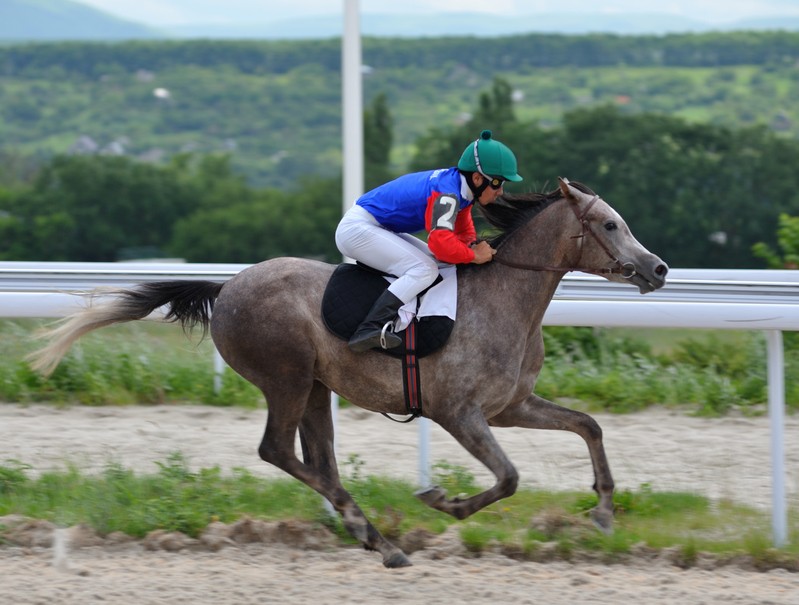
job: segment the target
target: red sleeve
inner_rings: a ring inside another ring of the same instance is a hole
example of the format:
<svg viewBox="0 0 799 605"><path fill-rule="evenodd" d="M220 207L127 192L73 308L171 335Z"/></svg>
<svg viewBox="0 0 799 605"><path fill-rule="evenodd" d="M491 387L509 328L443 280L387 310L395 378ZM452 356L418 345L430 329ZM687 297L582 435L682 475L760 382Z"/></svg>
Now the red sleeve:
<svg viewBox="0 0 799 605"><path fill-rule="evenodd" d="M441 261L453 264L465 264L474 261L474 251L468 246L476 240L476 232L471 213L471 206L459 211L454 223L454 230L439 227L433 228L428 237L428 246L435 258ZM430 207L436 200L431 198L427 214L427 221L428 231L432 226L432 211Z"/></svg>
<svg viewBox="0 0 799 605"><path fill-rule="evenodd" d="M459 239L468 246L475 242L477 238L476 230L475 228L471 211L471 205L458 213L455 224L455 232L458 238Z"/></svg>

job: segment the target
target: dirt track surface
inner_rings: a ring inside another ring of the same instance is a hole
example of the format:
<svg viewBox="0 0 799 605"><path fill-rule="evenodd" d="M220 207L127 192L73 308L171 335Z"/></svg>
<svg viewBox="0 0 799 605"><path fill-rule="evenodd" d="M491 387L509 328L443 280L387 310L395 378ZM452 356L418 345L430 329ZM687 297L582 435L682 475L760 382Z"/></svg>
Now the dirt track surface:
<svg viewBox="0 0 799 605"><path fill-rule="evenodd" d="M281 543L233 544L218 549L188 547L172 552L168 546L137 542L83 547L70 537L61 542L0 547L0 603L63 605L94 603L135 604L213 603L219 605L278 603L534 603L538 604L619 603L682 605L726 603L792 605L799 603L799 574L781 570L758 572L735 565L680 568L667 556L633 557L624 564L523 562L493 553L474 559L450 536L442 536L439 541L410 555L413 567L397 570L384 570L377 554L323 543L289 545ZM0 460L14 459L33 465L35 472L61 466L68 460L89 471L99 470L111 460L142 472L150 472L173 451L183 451L193 469L218 465L224 470L243 466L262 476L283 476L260 461L256 453L266 412L187 406L54 409L48 406L20 406L4 404L0 406ZM768 418L699 419L664 410L654 410L630 416L596 415L605 435L607 452L618 487L635 489L645 482L657 490L695 491L716 498L724 497L767 509L771 505ZM593 482L585 446L576 435L514 430L497 430L496 435L522 475L522 485L552 489L585 489ZM338 450L341 462L355 454L364 465L360 472L417 478L417 427L400 425L358 410L341 410L339 417ZM450 437L434 426L431 432L432 458L467 467L483 485L491 479ZM786 434L789 503L796 507L799 472L799 419L788 418ZM41 535L52 536L52 529L44 528Z"/></svg>
<svg viewBox="0 0 799 605"><path fill-rule="evenodd" d="M166 406L74 407L59 409L51 406L0 404L0 460L15 459L33 466L35 471L62 467L67 460L88 471L100 471L110 460L140 472L150 473L173 452L181 451L194 469L218 465L224 472L239 466L263 477L285 477L285 473L261 461L256 453L266 421L266 410L252 411L204 406ZM682 413L658 408L631 415L594 414L603 430L607 455L618 489L638 489L644 482L657 491L671 490L702 493L712 498L726 498L766 509L772 507L769 418L763 417L695 418ZM377 414L350 408L338 412L337 454L342 474L348 473L347 459L356 455L363 474L381 474L416 481L418 476L419 423L396 424ZM519 471L521 485L552 490L587 490L594 482L585 442L570 432L497 429L493 432ZM469 469L481 485L489 486L494 478L450 436L433 423L430 431L431 463L443 461ZM799 417L788 417L785 425L786 485L790 504L799 505Z"/></svg>
<svg viewBox="0 0 799 605"><path fill-rule="evenodd" d="M306 551L284 546L229 547L217 552L152 552L133 545L121 549L87 548L70 553L67 566L54 566L50 552L0 548L0 602L17 605L111 603L118 605L201 603L236 605L274 603L289 604L410 603L443 604L539 604L558 605L591 604L689 605L729 603L752 605L796 605L799 588L799 574L778 570L762 573L730 567L709 571L695 568L684 570L662 561L617 565L519 562L497 554L474 559L448 555L434 560L435 551L421 551L410 556L414 566L397 570L384 569L375 555L358 549L336 549L332 551Z"/></svg>

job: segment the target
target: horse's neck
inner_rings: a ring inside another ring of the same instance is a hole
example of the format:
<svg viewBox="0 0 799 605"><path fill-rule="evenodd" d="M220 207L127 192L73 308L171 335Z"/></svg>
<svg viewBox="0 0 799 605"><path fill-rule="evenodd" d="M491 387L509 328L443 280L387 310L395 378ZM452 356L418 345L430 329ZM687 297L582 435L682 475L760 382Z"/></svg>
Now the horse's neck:
<svg viewBox="0 0 799 605"><path fill-rule="evenodd" d="M543 210L539 214L508 237L496 255L512 264L531 267L552 268L564 267L564 272L552 271L535 271L535 276L531 277L532 287L537 291L543 290L548 292L551 297L569 266L575 262L575 255L579 255L580 239L573 237L579 235L579 228L573 212L567 201L559 200ZM518 272L524 270L514 269Z"/></svg>
<svg viewBox="0 0 799 605"><path fill-rule="evenodd" d="M523 269L504 265L495 261L488 266L472 267L466 276L465 294L483 299L487 307L500 314L503 310L517 308L524 309L525 316L531 323L530 328L536 330L565 272L560 271ZM503 259L521 265L541 267L569 267L569 258L575 257L577 242L572 236L575 229L574 218L571 209L566 203L558 202L543 211L528 224L521 227L504 242L497 253Z"/></svg>

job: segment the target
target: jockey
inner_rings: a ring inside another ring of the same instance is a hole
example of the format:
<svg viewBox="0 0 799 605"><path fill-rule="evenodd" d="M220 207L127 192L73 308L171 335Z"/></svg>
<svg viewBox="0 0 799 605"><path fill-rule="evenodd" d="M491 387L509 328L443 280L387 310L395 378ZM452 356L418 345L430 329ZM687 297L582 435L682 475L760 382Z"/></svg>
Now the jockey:
<svg viewBox="0 0 799 605"><path fill-rule="evenodd" d="M337 246L342 254L397 278L379 298L347 344L352 351L361 352L379 346L387 349L399 346L403 340L389 329L400 308L433 283L439 274L438 262L456 264L490 262L496 252L486 241L477 242L471 210L475 200L483 206L494 202L502 195L504 181L521 181L522 177L517 174L517 159L509 148L493 138L490 130L485 130L464 151L456 167L407 174L363 194L340 221L335 236ZM429 233L426 243L410 234L423 230Z"/></svg>

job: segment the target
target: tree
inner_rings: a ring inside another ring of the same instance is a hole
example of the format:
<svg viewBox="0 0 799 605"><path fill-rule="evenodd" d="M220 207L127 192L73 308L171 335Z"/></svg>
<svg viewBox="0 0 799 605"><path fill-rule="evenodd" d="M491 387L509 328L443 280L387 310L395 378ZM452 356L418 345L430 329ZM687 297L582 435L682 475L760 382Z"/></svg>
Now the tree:
<svg viewBox="0 0 799 605"><path fill-rule="evenodd" d="M301 256L336 262L341 258L334 243L334 234L341 212L341 182L336 180L311 180L302 183L295 191L265 190L257 192L250 201L234 203L224 206L203 208L178 222L169 250L173 254L184 258L190 262L211 262L254 263L265 259L282 256Z"/></svg>
<svg viewBox="0 0 799 605"><path fill-rule="evenodd" d="M756 243L753 247L753 253L756 257L764 259L771 269L799 269L799 217L793 217L783 213L779 218L779 228L777 234L778 246L782 253L775 252L768 244L761 242Z"/></svg>
<svg viewBox="0 0 799 605"><path fill-rule="evenodd" d="M174 220L191 209L192 201L164 170L119 157L60 156L56 158L39 173L32 187L16 196L10 212L18 222L17 235L28 240L26 260L115 261L121 248L128 246L157 246L166 240ZM19 250L19 241L14 248Z"/></svg>
<svg viewBox="0 0 799 605"><path fill-rule="evenodd" d="M566 113L561 127L543 128L534 123L517 122L499 138L516 152L524 182L509 186L508 190L552 190L557 175L585 183L619 211L644 245L663 256L672 266L735 268L756 267L751 245L759 241L773 243L779 212L799 213L799 193L795 186L794 167L799 164L799 143L758 127L735 130L715 125L690 123L679 118L649 113L628 115L611 105ZM465 126L434 130L421 139L413 163L416 168L452 165L472 135ZM476 115L482 115L494 105L483 96ZM495 87L501 97L502 87Z"/></svg>
<svg viewBox="0 0 799 605"><path fill-rule="evenodd" d="M5 197L2 230L4 236L0 258L11 260L76 261L113 261L126 258L131 250L149 250L158 255L170 239L174 223L191 212L206 199L222 193L225 181L219 170L210 177L205 171L210 166L218 166L209 157L199 163L200 171L193 173L186 163L188 158L179 158L169 166L159 167L122 157L100 156L58 156L40 170L30 187L19 189Z"/></svg>
<svg viewBox="0 0 799 605"><path fill-rule="evenodd" d="M375 97L372 103L364 112L364 149L365 171L365 186L367 190L371 189L391 179L392 175L389 167L391 150L393 143L393 120L388 105L387 97L384 92Z"/></svg>
<svg viewBox="0 0 799 605"><path fill-rule="evenodd" d="M496 131L495 138L501 138L506 135L511 128L516 122L513 105L512 88L509 82L502 78L495 78L491 90L480 94L478 102L478 108L468 125L473 129L489 129Z"/></svg>
<svg viewBox="0 0 799 605"><path fill-rule="evenodd" d="M416 142L417 152L410 165L412 170L422 170L455 165L466 146L477 138L482 130L492 130L493 136L513 149L521 149L521 146L514 146L515 141L521 143L521 132L529 133L529 129L517 121L513 108L512 89L509 83L501 78L495 78L491 90L482 92L479 96L477 109L469 120L460 126L452 128L432 128Z"/></svg>

